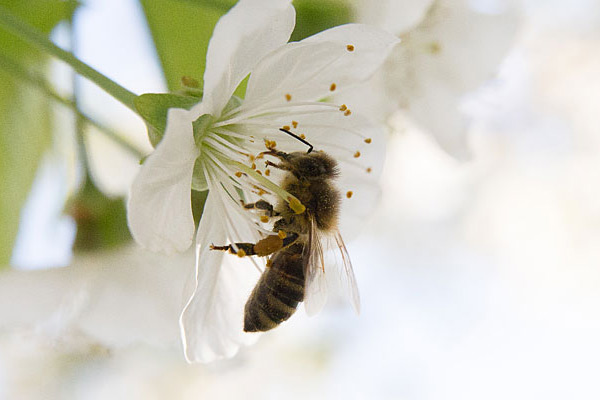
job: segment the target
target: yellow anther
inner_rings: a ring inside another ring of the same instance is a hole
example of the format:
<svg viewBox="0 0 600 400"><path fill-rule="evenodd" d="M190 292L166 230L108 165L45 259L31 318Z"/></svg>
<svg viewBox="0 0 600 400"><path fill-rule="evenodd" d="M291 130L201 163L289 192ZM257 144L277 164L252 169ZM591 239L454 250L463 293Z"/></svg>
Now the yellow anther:
<svg viewBox="0 0 600 400"><path fill-rule="evenodd" d="M289 125L284 125L282 128L282 129L290 131L289 130L291 129Z"/></svg>
<svg viewBox="0 0 600 400"><path fill-rule="evenodd" d="M307 137L303 134L301 134L298 136L302 139L305 139Z"/></svg>
<svg viewBox="0 0 600 400"><path fill-rule="evenodd" d="M345 111L349 108L344 104L342 104L339 108L340 111Z"/></svg>
<svg viewBox="0 0 600 400"><path fill-rule="evenodd" d="M249 161L253 162L255 160L255 156L251 155L248 155Z"/></svg>
<svg viewBox="0 0 600 400"><path fill-rule="evenodd" d="M260 221L264 223L267 223L269 221L269 217L265 215L264 215L260 217Z"/></svg>
<svg viewBox="0 0 600 400"><path fill-rule="evenodd" d="M267 193L266 191L260 188L259 187L257 194L260 196L262 196Z"/></svg>
<svg viewBox="0 0 600 400"><path fill-rule="evenodd" d="M294 129L297 128L298 124L298 123L297 121L293 121L291 122Z"/></svg>
<svg viewBox="0 0 600 400"><path fill-rule="evenodd" d="M239 249L237 252L237 256L241 258L242 257L246 256L246 252L242 249Z"/></svg>
<svg viewBox="0 0 600 400"><path fill-rule="evenodd" d="M271 259L268 259L266 262L266 267L269 268L271 267L273 263Z"/></svg>
<svg viewBox="0 0 600 400"><path fill-rule="evenodd" d="M359 156L361 155L360 151L356 151L353 156L355 158L361 157Z"/></svg>
<svg viewBox="0 0 600 400"><path fill-rule="evenodd" d="M366 170L367 173L371 173L372 172L372 168L370 167L369 166Z"/></svg>
<svg viewBox="0 0 600 400"><path fill-rule="evenodd" d="M332 91L332 92L336 90L336 84L334 83L333 82L330 86L330 91Z"/></svg>
<svg viewBox="0 0 600 400"><path fill-rule="evenodd" d="M251 167L254 171L256 168L256 164L254 163L252 163Z"/></svg>
<svg viewBox="0 0 600 400"><path fill-rule="evenodd" d="M369 144L373 141L372 140L371 138L368 138L364 139L364 142L368 144Z"/></svg>
<svg viewBox="0 0 600 400"><path fill-rule="evenodd" d="M348 109L344 112L344 116L347 116L351 115L351 111Z"/></svg>
<svg viewBox="0 0 600 400"><path fill-rule="evenodd" d="M279 238L283 240L284 239L288 236L287 235L283 230L279 230L278 233Z"/></svg>
<svg viewBox="0 0 600 400"><path fill-rule="evenodd" d="M297 198L293 197L288 197L288 203L291 209L297 214L302 214L305 210L306 208Z"/></svg>
<svg viewBox="0 0 600 400"><path fill-rule="evenodd" d="M285 98L287 102L288 100L288 102L291 101L292 97L291 94L287 93L289 94L285 94Z"/></svg>
<svg viewBox="0 0 600 400"><path fill-rule="evenodd" d="M276 143L277 142L266 139L265 140L265 145L267 149L272 150L276 147Z"/></svg>
<svg viewBox="0 0 600 400"><path fill-rule="evenodd" d="M354 45L350 44L349 43L346 47L346 49L350 52L354 51L355 49Z"/></svg>
<svg viewBox="0 0 600 400"><path fill-rule="evenodd" d="M235 176L239 178L241 178L242 174L243 176L242 172L239 171L235 173Z"/></svg>
<svg viewBox="0 0 600 400"><path fill-rule="evenodd" d="M270 170L268 169L265 170L265 175L268 176L270 176Z"/></svg>
<svg viewBox="0 0 600 400"><path fill-rule="evenodd" d="M256 172L260 175L262 175L262 172L260 170L256 170Z"/></svg>
<svg viewBox="0 0 600 400"><path fill-rule="evenodd" d="M349 199L352 197L353 193L352 191L348 191L346 194L346 197Z"/></svg>

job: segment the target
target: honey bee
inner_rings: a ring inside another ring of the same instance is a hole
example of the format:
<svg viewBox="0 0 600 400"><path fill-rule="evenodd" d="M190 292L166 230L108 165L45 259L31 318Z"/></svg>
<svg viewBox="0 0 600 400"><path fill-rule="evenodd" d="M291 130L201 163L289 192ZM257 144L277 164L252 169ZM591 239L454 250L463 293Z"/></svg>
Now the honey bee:
<svg viewBox="0 0 600 400"><path fill-rule="evenodd" d="M299 303L304 301L308 315L319 311L326 301L327 295L324 254L328 247L338 247L341 265L335 265L334 273L344 284L345 293L350 299L356 312L359 312L360 299L349 255L338 229L338 221L341 199L340 193L333 182L339 174L337 163L332 157L322 151L311 152L312 146L303 139L284 129L279 129L310 146L307 152L282 152L271 146L262 154L276 157L280 163L266 161L266 165L286 171L280 186L299 200L306 209L301 213L293 210L287 202L281 201L274 207L265 200L243 206L248 209L257 209L279 218L273 225L273 235L269 235L256 243L239 243L223 246L212 246L212 250L227 250L242 256L249 255L270 256L265 269L246 303L244 313L244 332L255 332L271 330L293 315Z"/></svg>

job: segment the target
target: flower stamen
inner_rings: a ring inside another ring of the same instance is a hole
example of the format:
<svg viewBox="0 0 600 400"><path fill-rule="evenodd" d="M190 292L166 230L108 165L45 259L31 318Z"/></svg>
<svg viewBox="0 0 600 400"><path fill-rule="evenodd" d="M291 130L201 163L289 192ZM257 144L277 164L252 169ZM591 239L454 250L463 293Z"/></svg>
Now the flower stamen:
<svg viewBox="0 0 600 400"><path fill-rule="evenodd" d="M291 209L298 214L304 213L305 206L294 196L282 188L263 176L258 174L254 170L247 166L239 162L231 160L230 163L238 168L273 192L275 194L288 203Z"/></svg>

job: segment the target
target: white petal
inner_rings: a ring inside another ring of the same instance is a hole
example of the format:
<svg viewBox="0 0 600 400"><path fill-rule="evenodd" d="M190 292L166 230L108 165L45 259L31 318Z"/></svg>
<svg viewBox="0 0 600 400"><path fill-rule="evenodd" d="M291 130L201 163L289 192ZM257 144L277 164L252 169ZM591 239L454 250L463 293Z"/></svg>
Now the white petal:
<svg viewBox="0 0 600 400"><path fill-rule="evenodd" d="M183 251L189 247L193 239L194 231L194 224L191 207L191 182L194 165L198 152L194 142L190 113L181 109L169 109L167 127L163 138L155 150L145 161L131 188L128 204L128 224L134 238L139 244L153 251L162 251L168 253L175 251Z"/></svg>
<svg viewBox="0 0 600 400"><path fill-rule="evenodd" d="M401 104L423 126L429 129L444 149L457 158L467 158L469 152L465 144L465 123L458 107L462 97L493 77L514 39L518 21L515 14L510 12L497 15L484 14L474 10L467 0L455 1L444 0L436 2L424 21L404 38L403 45L396 49L386 65L387 79L386 89L394 96L393 101Z"/></svg>
<svg viewBox="0 0 600 400"><path fill-rule="evenodd" d="M210 244L220 245L228 243L229 238L225 230L225 221L223 200L219 191L211 189L207 199L197 238L196 286L193 294L183 311L180 320L185 357L190 362L209 362L234 355L241 345L249 344L256 340L257 336L243 332L243 315L244 305L257 278L257 272L247 261L221 251L210 250Z"/></svg>
<svg viewBox="0 0 600 400"><path fill-rule="evenodd" d="M81 254L76 254L71 265L64 268L28 271L9 270L0 274L0 330L26 329L33 330L44 337L63 344L78 346L80 341L69 342L74 338L85 337L92 343L110 348L119 348L136 343L146 343L154 346L176 348L179 343L177 321L181 305L181 290L187 271L191 269L193 253L187 252L174 257L148 252L133 244L116 250Z"/></svg>
<svg viewBox="0 0 600 400"><path fill-rule="evenodd" d="M331 95L332 93L362 82L372 75L381 65L399 39L393 35L376 28L358 24L349 24L327 30L297 43L288 44L263 59L252 72L248 85L244 107L248 107L264 103L286 103L286 95L290 95L293 101L318 100ZM352 52L348 50L347 45L355 46Z"/></svg>
<svg viewBox="0 0 600 400"><path fill-rule="evenodd" d="M408 108L408 113L416 122L419 125L432 134L437 143L449 154L458 160L465 161L471 159L471 152L468 146L466 125L467 125L465 116L459 108L459 97L450 90L441 86L424 85L421 87L421 95L413 99ZM435 118L431 117L435 114Z"/></svg>
<svg viewBox="0 0 600 400"><path fill-rule="evenodd" d="M204 78L204 96L203 101L207 102L209 109L208 113L218 116L239 84L263 56L287 42L293 30L295 23L295 11L289 0L242 0L220 19L216 26L207 51L207 63Z"/></svg>
<svg viewBox="0 0 600 400"><path fill-rule="evenodd" d="M432 4L435 0L379 0L375 8L370 0L359 0L359 8L358 6L359 20L362 22L380 27L390 32L398 34L409 30L421 21Z"/></svg>

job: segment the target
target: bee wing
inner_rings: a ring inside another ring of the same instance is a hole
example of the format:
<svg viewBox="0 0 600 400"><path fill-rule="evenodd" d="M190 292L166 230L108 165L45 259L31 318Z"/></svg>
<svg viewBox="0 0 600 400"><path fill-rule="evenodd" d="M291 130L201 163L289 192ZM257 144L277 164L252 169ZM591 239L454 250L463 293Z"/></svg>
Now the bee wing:
<svg viewBox="0 0 600 400"><path fill-rule="evenodd" d="M343 296L349 299L356 313L360 313L360 297L351 261L347 249L338 230L332 236L327 236L317 229L315 221L311 221L311 227L305 253L306 257L305 274L305 308L308 315L313 315L320 311L326 302L328 290L328 278L331 285L335 284L341 289ZM334 249L340 250L332 252L335 259L325 265L325 250Z"/></svg>
<svg viewBox="0 0 600 400"><path fill-rule="evenodd" d="M338 273L343 292L344 295L349 298L356 314L360 314L360 296L349 254L339 231L335 232L334 237L337 247L340 252L342 264L341 268L336 268L336 272Z"/></svg>
<svg viewBox="0 0 600 400"><path fill-rule="evenodd" d="M321 232L317 228L316 223L312 217L310 221L311 226L309 232L307 244L304 250L304 258L306 263L304 267L305 279L305 287L304 304L306 312L310 316L314 315L322 309L327 299L327 283L325 277L325 268L323 246L323 240Z"/></svg>

